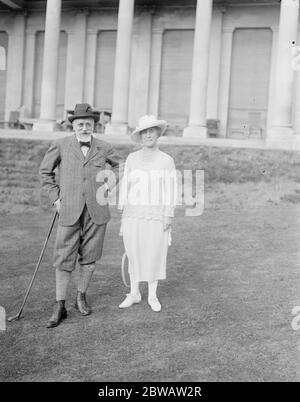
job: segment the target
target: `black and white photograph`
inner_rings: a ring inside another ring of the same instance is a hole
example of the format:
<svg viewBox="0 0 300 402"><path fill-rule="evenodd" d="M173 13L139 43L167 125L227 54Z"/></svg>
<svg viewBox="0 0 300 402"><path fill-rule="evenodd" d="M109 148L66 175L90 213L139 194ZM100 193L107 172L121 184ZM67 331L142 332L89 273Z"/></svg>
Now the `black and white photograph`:
<svg viewBox="0 0 300 402"><path fill-rule="evenodd" d="M300 382L300 0L0 0L0 383L89 383L94 387L87 400L179 397L199 399L210 396L209 383Z"/></svg>

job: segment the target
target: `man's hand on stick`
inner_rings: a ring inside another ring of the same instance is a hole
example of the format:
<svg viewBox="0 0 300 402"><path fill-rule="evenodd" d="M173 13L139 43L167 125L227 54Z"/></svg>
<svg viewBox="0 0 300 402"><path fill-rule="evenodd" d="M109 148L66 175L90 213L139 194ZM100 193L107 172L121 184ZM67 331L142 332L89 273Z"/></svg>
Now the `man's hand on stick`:
<svg viewBox="0 0 300 402"><path fill-rule="evenodd" d="M54 204L58 213L60 212L60 207L61 203L60 199L59 199L55 201Z"/></svg>

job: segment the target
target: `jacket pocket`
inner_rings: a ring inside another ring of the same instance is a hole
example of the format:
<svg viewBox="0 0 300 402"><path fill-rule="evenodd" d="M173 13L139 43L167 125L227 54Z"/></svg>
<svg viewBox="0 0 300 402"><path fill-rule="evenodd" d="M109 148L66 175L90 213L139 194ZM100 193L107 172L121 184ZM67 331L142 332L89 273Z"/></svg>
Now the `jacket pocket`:
<svg viewBox="0 0 300 402"><path fill-rule="evenodd" d="M93 165L97 167L105 167L105 159L104 157L93 161Z"/></svg>

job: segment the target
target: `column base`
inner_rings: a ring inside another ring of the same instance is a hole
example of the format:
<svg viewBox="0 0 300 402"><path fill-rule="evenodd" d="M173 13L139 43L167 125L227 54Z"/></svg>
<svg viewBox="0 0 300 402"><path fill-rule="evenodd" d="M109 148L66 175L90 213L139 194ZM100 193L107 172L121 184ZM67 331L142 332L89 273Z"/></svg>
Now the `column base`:
<svg viewBox="0 0 300 402"><path fill-rule="evenodd" d="M272 126L268 131L266 141L266 145L268 148L283 149L290 149L294 148L295 144L295 137L297 137L293 135L293 129L290 127L276 126Z"/></svg>
<svg viewBox="0 0 300 402"><path fill-rule="evenodd" d="M207 138L207 127L203 126L189 126L185 128L183 132L183 137L196 138L194 137L203 139Z"/></svg>
<svg viewBox="0 0 300 402"><path fill-rule="evenodd" d="M300 135L295 135L294 133L293 148L295 150L300 151Z"/></svg>
<svg viewBox="0 0 300 402"><path fill-rule="evenodd" d="M52 132L57 131L61 131L61 127L56 121L50 120L39 120L33 124L32 130L35 131L50 131Z"/></svg>
<svg viewBox="0 0 300 402"><path fill-rule="evenodd" d="M126 124L106 124L105 129L105 134L110 135L117 135L121 136L124 135L128 135L129 133L128 125Z"/></svg>

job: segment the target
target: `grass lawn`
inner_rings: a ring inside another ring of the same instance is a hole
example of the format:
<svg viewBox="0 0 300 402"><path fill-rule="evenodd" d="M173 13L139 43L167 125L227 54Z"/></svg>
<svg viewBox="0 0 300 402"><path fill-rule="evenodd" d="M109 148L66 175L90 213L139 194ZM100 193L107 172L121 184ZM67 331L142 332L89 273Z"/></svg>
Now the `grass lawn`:
<svg viewBox="0 0 300 402"><path fill-rule="evenodd" d="M88 297L93 307L93 315L86 317L79 316L73 305L76 289L76 272L70 289L67 304L68 318L56 329L46 329L45 324L51 314L55 293L55 275L52 265L54 234L51 238L42 264L24 311L24 318L17 322L7 324L7 330L0 333L0 381L293 381L300 380L300 331L294 331L291 326L293 306L300 306L300 240L300 159L298 154L286 152L195 147L165 146L161 148L173 156L178 169L205 169L205 210L201 217L185 217L182 210L178 209L173 232L173 243L169 251L167 279L159 285L158 294L164 309L159 313L152 312L146 302L146 286L142 285L143 301L124 311L117 308L127 291L121 280L120 265L123 250L122 239L118 237L120 217L112 207L112 218L106 235L104 253L93 278ZM49 144L39 141L6 140L0 139L0 281L0 305L4 306L9 316L18 312L38 258L52 215L48 207L49 203L40 193L37 172L41 159ZM125 157L133 147L119 146L119 152Z"/></svg>
<svg viewBox="0 0 300 402"><path fill-rule="evenodd" d="M90 317L80 317L72 305L76 291L75 278L69 290L68 319L56 329L46 329L45 324L51 312L54 295L54 272L51 266L53 243L53 236L24 312L24 319L7 325L7 331L0 333L0 380L5 381L278 381L297 380L299 334L291 329L291 311L294 305L300 305L299 280L299 225L297 208L272 206L259 209L205 211L203 216L195 218L178 217L174 228L173 243L170 249L168 263L168 279L159 286L159 294L163 307L161 314L152 312L146 302L146 288L142 285L143 299L141 303L125 310L117 309L126 291L121 281L120 268L122 241L118 238L119 218L114 209L107 234L103 258L96 271L89 292L94 311ZM35 212L1 216L1 285L0 302L10 315L18 310L38 257L51 215Z"/></svg>

